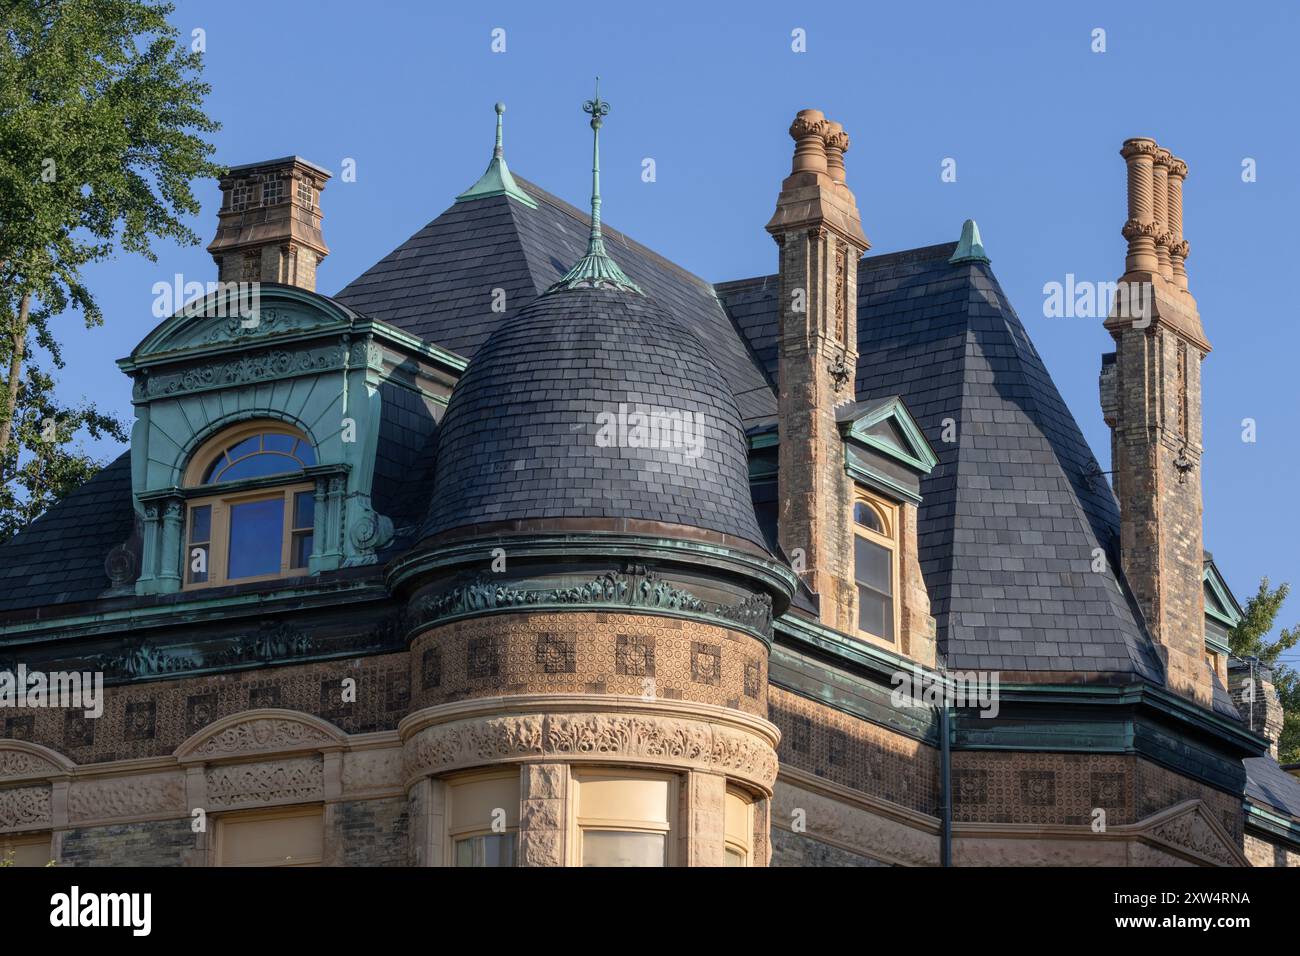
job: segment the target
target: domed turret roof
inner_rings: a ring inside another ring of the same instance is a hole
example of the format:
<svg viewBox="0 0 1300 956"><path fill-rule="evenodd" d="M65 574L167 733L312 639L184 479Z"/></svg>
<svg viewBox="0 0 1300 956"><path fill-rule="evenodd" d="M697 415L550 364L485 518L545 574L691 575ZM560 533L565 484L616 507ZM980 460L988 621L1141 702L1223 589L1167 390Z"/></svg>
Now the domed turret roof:
<svg viewBox="0 0 1300 956"><path fill-rule="evenodd" d="M636 290L558 285L497 329L478 351L455 388L441 424L433 499L423 531L426 537L480 524L557 519L627 519L683 526L763 544L750 497L746 440L737 407L725 380L699 340L681 323Z"/></svg>

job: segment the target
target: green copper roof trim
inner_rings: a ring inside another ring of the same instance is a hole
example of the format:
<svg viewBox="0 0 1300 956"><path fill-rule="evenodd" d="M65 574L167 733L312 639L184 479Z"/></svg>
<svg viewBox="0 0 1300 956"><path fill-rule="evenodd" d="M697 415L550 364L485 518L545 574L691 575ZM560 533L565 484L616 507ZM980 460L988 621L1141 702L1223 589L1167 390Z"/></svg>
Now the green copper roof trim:
<svg viewBox="0 0 1300 956"><path fill-rule="evenodd" d="M593 162L591 212L591 229L586 253L563 278L549 288L547 293L571 289L588 288L609 288L636 294L644 294L640 288L625 275L615 261L607 254L603 242L600 213L601 205L599 178L599 131L603 123L603 117L609 113L610 105L599 97L599 77L596 78L596 97L584 103L583 110L591 115L590 125L593 131Z"/></svg>
<svg viewBox="0 0 1300 956"><path fill-rule="evenodd" d="M879 472L860 462L853 460L846 447L846 471L854 480L870 486L876 490L885 494L898 497L913 504L918 505L922 504L922 498L918 494Z"/></svg>
<svg viewBox="0 0 1300 956"><path fill-rule="evenodd" d="M740 549L706 543L617 532L591 532L562 534L487 535L449 543L429 550L417 545L410 553L394 560L386 571L386 582L395 591L413 577L431 572L490 562L492 549L507 541L511 560L598 555L603 558L653 559L746 577L759 582L770 592L785 595L783 606L798 588L798 578L789 567L773 559Z"/></svg>
<svg viewBox="0 0 1300 956"><path fill-rule="evenodd" d="M111 603L119 606L62 616L47 616L35 619L0 622L0 651L27 639L56 638L60 641L149 628L164 628L244 617L258 618L280 611L375 601L388 598L390 594L372 574L358 580L327 580L306 584L298 583L273 591L255 588L214 598L206 591L179 592L166 596L103 598L83 603Z"/></svg>
<svg viewBox="0 0 1300 956"><path fill-rule="evenodd" d="M1223 613L1206 605L1206 615L1218 621L1231 629L1239 625L1244 615L1238 602L1212 560L1205 563L1203 573L1203 582L1209 587L1224 609Z"/></svg>
<svg viewBox="0 0 1300 956"><path fill-rule="evenodd" d="M848 422L840 423L847 437L862 444L876 448L885 454L925 474L931 473L938 463L938 458L919 426L909 412L901 397L895 396ZM885 420L890 420L903 435L910 447L905 449L890 441L867 430Z"/></svg>
<svg viewBox="0 0 1300 956"><path fill-rule="evenodd" d="M1272 806L1262 806L1249 797L1244 802L1247 828L1279 838L1294 848L1300 849L1300 821L1280 813Z"/></svg>
<svg viewBox="0 0 1300 956"><path fill-rule="evenodd" d="M498 102L495 107L497 117L496 126L496 138L493 157L484 173L474 185L456 197L455 202L459 203L476 199L504 195L514 199L533 209L539 208L537 202L529 196L518 186L510 172L504 156L503 145L503 114L506 108L504 103Z"/></svg>
<svg viewBox="0 0 1300 956"><path fill-rule="evenodd" d="M986 254L982 243L978 226L974 219L967 219L963 224L961 236L955 253L948 261L952 264L956 264L968 262L978 262L989 263L990 260Z"/></svg>

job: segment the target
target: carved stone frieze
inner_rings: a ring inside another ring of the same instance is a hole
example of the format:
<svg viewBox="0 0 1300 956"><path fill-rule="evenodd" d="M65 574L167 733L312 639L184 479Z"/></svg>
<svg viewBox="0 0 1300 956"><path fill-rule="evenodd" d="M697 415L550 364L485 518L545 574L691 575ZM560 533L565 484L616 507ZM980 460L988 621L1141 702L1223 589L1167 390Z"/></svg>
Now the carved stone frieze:
<svg viewBox="0 0 1300 956"><path fill-rule="evenodd" d="M1198 809L1192 809L1154 826L1150 832L1153 837L1225 866L1235 866L1241 864L1236 854L1228 848L1219 832L1209 823Z"/></svg>
<svg viewBox="0 0 1300 956"><path fill-rule="evenodd" d="M186 808L184 778L178 773L139 775L114 779L78 781L70 787L68 808L70 821L75 822L97 819L140 816L168 812L184 812Z"/></svg>
<svg viewBox="0 0 1300 956"><path fill-rule="evenodd" d="M37 755L17 750L0 750L0 780L47 776L65 772L53 763Z"/></svg>
<svg viewBox="0 0 1300 956"><path fill-rule="evenodd" d="M8 789L0 789L0 831L47 827L51 825L51 788L47 786L20 787Z"/></svg>
<svg viewBox="0 0 1300 956"><path fill-rule="evenodd" d="M308 745L335 743L334 738L318 728L300 721L284 718L257 718L239 722L220 731L198 745L192 752L198 756L216 758L266 751L300 748Z"/></svg>
<svg viewBox="0 0 1300 956"><path fill-rule="evenodd" d="M406 743L408 775L440 773L459 768L542 757L568 761L617 761L701 769L740 778L769 791L777 773L777 757L771 744L754 733L704 720L665 715L600 712L483 717L436 724L416 732Z"/></svg>
<svg viewBox="0 0 1300 956"><path fill-rule="evenodd" d="M212 809L229 809L238 807L300 802L322 799L324 795L323 764L319 755L261 763L228 765L208 768L205 773L208 802Z"/></svg>

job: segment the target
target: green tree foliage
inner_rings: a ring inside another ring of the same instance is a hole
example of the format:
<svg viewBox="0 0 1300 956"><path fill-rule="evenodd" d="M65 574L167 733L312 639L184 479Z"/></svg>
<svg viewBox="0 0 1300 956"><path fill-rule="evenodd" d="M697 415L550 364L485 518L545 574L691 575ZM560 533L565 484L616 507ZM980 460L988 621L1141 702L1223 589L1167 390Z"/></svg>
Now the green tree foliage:
<svg viewBox="0 0 1300 956"><path fill-rule="evenodd" d="M1281 763L1300 762L1300 673L1280 661L1281 654L1300 643L1300 626L1280 629L1276 639L1268 639L1282 606L1289 593L1289 584L1283 583L1273 589L1267 576L1261 582L1255 595L1247 602L1241 623L1228 634L1232 653L1239 657L1254 657L1273 669L1275 686L1279 694L1285 715L1283 728L1279 741L1279 758Z"/></svg>
<svg viewBox="0 0 1300 956"><path fill-rule="evenodd" d="M106 463L85 451L77 437L85 432L95 439L111 438L124 443L128 438L126 424L100 412L93 404L85 403L70 407L61 406L54 398L54 380L29 362L17 396L17 410L14 420L13 438L0 456L0 543L6 541L42 514L55 502L92 477Z"/></svg>
<svg viewBox="0 0 1300 956"><path fill-rule="evenodd" d="M167 20L173 6L145 0L5 0L0 5L0 312L7 377L0 391L0 450L9 447L24 385L33 404L37 379L23 373L30 333L52 342L51 320L71 308L80 309L89 328L103 320L80 275L83 265L111 257L120 249L156 260L151 243L160 238L194 245L200 239L182 220L200 209L190 187L195 178L218 176L222 170L208 160L214 148L201 136L220 128L202 109L209 87L201 81L201 55L187 47Z"/></svg>

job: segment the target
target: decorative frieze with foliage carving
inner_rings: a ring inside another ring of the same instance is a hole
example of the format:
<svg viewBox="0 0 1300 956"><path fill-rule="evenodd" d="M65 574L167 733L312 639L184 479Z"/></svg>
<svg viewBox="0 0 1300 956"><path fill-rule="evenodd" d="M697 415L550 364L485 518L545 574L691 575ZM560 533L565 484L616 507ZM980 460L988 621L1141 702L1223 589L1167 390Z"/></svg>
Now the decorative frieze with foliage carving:
<svg viewBox="0 0 1300 956"><path fill-rule="evenodd" d="M606 607L684 613L714 622L743 628L769 640L772 632L772 600L767 594L754 594L734 604L724 605L703 600L687 590L662 579L652 570L633 567L623 571L610 571L577 585L526 588L480 576L470 582L436 594L418 597L411 605L411 627L422 626L433 622L480 612L524 609L552 610L565 607Z"/></svg>

